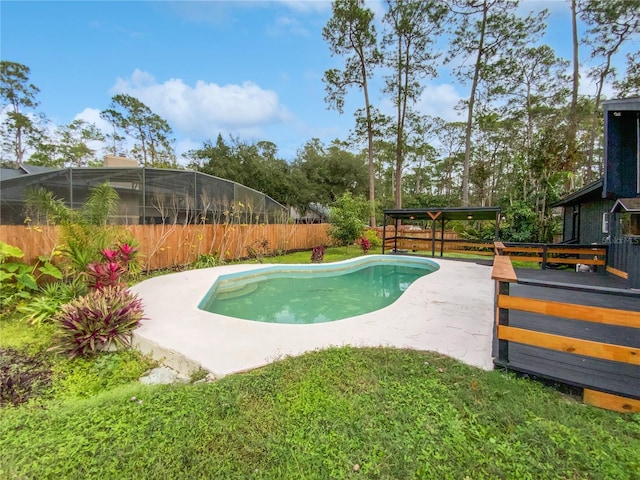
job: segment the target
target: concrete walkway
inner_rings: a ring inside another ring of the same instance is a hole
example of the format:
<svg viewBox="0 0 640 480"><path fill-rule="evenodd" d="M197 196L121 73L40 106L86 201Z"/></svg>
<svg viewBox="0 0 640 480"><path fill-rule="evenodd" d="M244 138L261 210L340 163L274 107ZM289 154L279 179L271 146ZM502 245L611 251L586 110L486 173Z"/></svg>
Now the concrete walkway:
<svg viewBox="0 0 640 480"><path fill-rule="evenodd" d="M217 377L262 366L283 357L332 346L385 346L435 351L453 357L473 366L488 370L493 368L491 355L494 287L490 267L468 262L437 259L440 269L415 281L394 304L372 313L333 322L308 325L291 325L271 324L232 318L199 310L197 306L219 275L255 269L266 265L235 265L188 271L149 279L131 288L144 300L146 319L134 334L134 346L186 374L201 366Z"/></svg>

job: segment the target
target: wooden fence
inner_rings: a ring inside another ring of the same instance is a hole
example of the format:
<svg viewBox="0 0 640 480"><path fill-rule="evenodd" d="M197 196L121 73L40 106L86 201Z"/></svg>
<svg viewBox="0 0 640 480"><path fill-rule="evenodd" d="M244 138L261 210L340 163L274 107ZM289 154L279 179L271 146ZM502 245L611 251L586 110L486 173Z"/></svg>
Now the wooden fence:
<svg viewBox="0 0 640 480"><path fill-rule="evenodd" d="M222 260L231 260L248 256L247 247L260 248L261 244L265 245L268 253L282 252L309 249L318 244L328 245L330 241L327 231L327 224L296 224L244 225L238 224L180 225L137 225L121 227L128 230L139 243L139 251L146 270L151 270L189 264L193 262L202 254L211 254ZM0 240L20 248L25 254L23 261L27 263L34 263L40 255L49 256L59 244L59 227L51 226L1 226L0 231Z"/></svg>
<svg viewBox="0 0 640 480"><path fill-rule="evenodd" d="M437 231L434 239L432 229L416 230L401 227L396 230L392 227L387 230L388 236L384 240L384 250L404 250L412 252L430 252L434 255L437 253L464 253L468 254L492 256L494 247L493 242L484 242L465 239L460 237L457 231L446 230L443 235L441 231ZM379 238L383 238L383 228L376 228Z"/></svg>
<svg viewBox="0 0 640 480"><path fill-rule="evenodd" d="M623 412L640 412L640 313L636 307L640 302L640 294L634 291L575 284L557 283L519 279L512 266L510 257L501 255L505 250L504 245L497 243L492 277L496 282L496 296L495 365L582 387L585 403ZM588 250L577 254L591 256L592 252ZM557 300L570 299L570 302Z"/></svg>

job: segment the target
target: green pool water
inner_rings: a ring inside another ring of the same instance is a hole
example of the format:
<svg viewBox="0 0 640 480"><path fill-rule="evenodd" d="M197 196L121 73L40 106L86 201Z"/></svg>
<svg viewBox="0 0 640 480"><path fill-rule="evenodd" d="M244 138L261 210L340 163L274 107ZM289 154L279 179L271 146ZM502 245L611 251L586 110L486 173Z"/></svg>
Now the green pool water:
<svg viewBox="0 0 640 480"><path fill-rule="evenodd" d="M277 271L254 274L217 281L199 307L210 312L232 317L263 322L291 324L307 324L328 322L368 313L390 305L417 279L436 270L439 266L430 263L411 265L384 263L342 269L335 271Z"/></svg>

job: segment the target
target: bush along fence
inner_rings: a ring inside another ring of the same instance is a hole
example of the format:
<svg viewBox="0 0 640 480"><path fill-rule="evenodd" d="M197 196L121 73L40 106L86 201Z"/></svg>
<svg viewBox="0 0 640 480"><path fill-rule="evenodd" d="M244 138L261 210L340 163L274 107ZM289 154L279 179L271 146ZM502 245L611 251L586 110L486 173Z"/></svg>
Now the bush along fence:
<svg viewBox="0 0 640 480"><path fill-rule="evenodd" d="M226 261L249 257L257 251L265 255L270 255L292 251L310 249L317 245L329 245L331 240L327 232L328 224L204 224L200 225L161 224L157 225L140 225L122 226L138 243L140 261L146 271L191 264L197 261L202 255L212 256L218 261ZM50 256L59 246L60 226L3 226L0 230L0 241L20 248L24 253L23 262L29 264L37 262L39 256Z"/></svg>

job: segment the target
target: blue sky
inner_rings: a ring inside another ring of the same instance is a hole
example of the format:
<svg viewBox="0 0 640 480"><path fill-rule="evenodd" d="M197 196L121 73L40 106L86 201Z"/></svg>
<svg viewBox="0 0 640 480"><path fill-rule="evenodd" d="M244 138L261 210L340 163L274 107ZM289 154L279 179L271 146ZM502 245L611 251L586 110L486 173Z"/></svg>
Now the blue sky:
<svg viewBox="0 0 640 480"><path fill-rule="evenodd" d="M102 125L97 113L107 107L113 94L125 93L135 96L168 121L173 128L177 153L201 146L204 140L231 134L247 141L269 140L277 144L281 157L291 160L306 141L316 136L326 143L336 138L346 139L353 124L353 111L361 106L361 95L356 92L350 95L343 115L327 110L322 76L326 69L342 65L340 59L332 58L320 32L331 15L331 2L322 0L178 2L160 1L67 1L4 1L0 3L1 24L0 51L2 59L21 63L31 68L31 80L39 89L40 110L56 125L69 123L77 117ZM467 95L467 87L455 83L443 68L440 78L430 80L419 105L424 113L455 119L454 105ZM550 8L552 13L546 40L561 56L570 56L570 20L568 3L564 0L524 0L520 6L523 11ZM375 12L382 12L381 2L370 2ZM380 104L382 98L376 91L373 101Z"/></svg>

